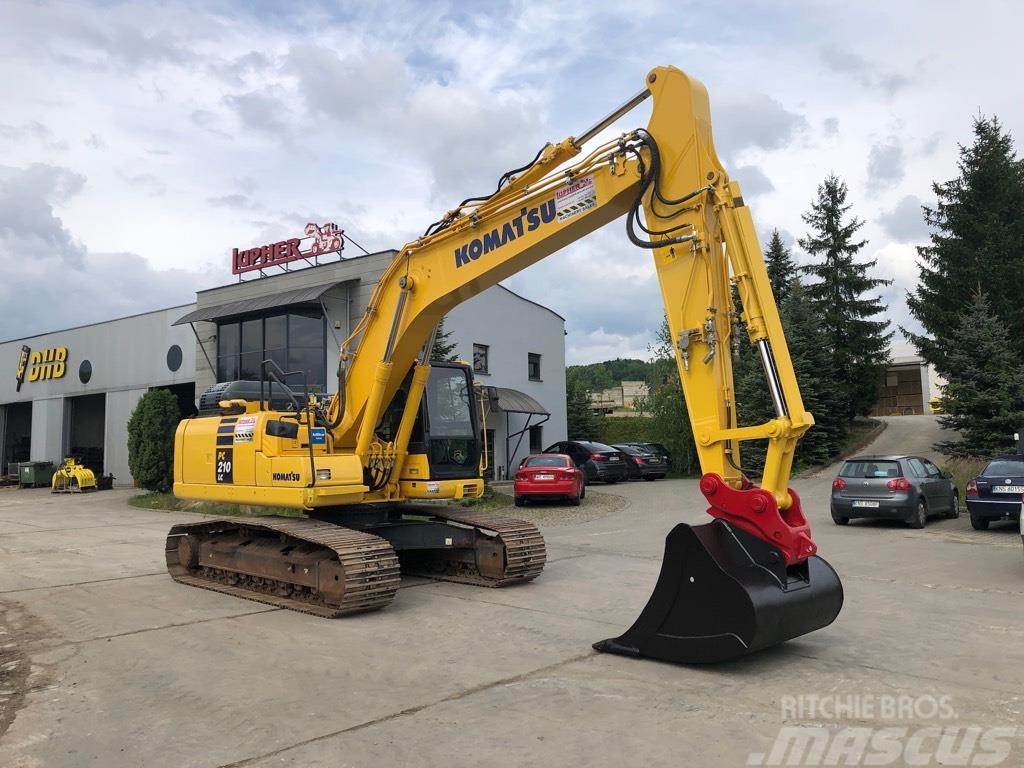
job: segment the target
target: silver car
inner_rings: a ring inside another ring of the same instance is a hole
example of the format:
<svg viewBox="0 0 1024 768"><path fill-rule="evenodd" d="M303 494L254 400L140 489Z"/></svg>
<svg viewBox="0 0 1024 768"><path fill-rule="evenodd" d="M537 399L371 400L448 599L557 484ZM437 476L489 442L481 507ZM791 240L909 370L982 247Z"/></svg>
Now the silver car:
<svg viewBox="0 0 1024 768"><path fill-rule="evenodd" d="M903 520L914 528L923 528L929 516L938 514L955 519L960 514L960 500L950 473L941 471L933 462L921 456L887 455L883 456L860 456L845 461L832 485L831 508L832 518L837 525L846 525L852 518L874 518Z"/></svg>

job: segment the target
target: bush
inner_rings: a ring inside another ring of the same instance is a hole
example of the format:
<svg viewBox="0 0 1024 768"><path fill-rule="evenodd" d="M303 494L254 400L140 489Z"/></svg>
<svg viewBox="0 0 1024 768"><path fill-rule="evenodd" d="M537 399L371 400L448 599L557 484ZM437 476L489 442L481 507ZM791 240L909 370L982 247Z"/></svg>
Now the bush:
<svg viewBox="0 0 1024 768"><path fill-rule="evenodd" d="M173 468L174 434L181 417L176 397L168 390L158 389L145 393L135 407L127 425L128 437L129 468L137 486L150 491L168 493L173 487Z"/></svg>

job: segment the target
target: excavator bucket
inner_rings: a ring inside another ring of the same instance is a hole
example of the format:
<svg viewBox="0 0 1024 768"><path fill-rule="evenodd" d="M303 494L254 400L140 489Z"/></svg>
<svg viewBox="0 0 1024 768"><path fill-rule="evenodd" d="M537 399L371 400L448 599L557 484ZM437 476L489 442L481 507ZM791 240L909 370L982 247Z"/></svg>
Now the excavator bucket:
<svg viewBox="0 0 1024 768"><path fill-rule="evenodd" d="M787 566L783 553L760 538L724 520L720 519L701 525L678 524L667 536L661 572L651 598L636 622L623 635L594 644L595 650L686 664L725 662L825 627L836 618L843 604L843 591L838 575L826 561L814 555L796 564Z"/></svg>

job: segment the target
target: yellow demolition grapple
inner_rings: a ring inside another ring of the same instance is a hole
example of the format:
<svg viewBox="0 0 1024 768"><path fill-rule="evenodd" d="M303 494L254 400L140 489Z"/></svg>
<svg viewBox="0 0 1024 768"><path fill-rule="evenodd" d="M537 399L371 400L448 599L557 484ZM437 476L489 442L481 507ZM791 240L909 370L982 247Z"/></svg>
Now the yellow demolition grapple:
<svg viewBox="0 0 1024 768"><path fill-rule="evenodd" d="M51 493L66 493L92 491L97 490L97 481L93 471L80 464L74 457L67 457L51 478Z"/></svg>

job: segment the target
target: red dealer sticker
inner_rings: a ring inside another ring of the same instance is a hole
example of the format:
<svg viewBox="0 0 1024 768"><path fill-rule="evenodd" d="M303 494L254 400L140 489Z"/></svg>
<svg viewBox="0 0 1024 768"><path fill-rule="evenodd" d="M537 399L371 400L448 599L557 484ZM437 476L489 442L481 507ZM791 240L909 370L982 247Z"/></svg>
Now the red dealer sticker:
<svg viewBox="0 0 1024 768"><path fill-rule="evenodd" d="M569 184L556 191L555 196L558 223L561 223L596 207L596 191L593 175L588 175Z"/></svg>

